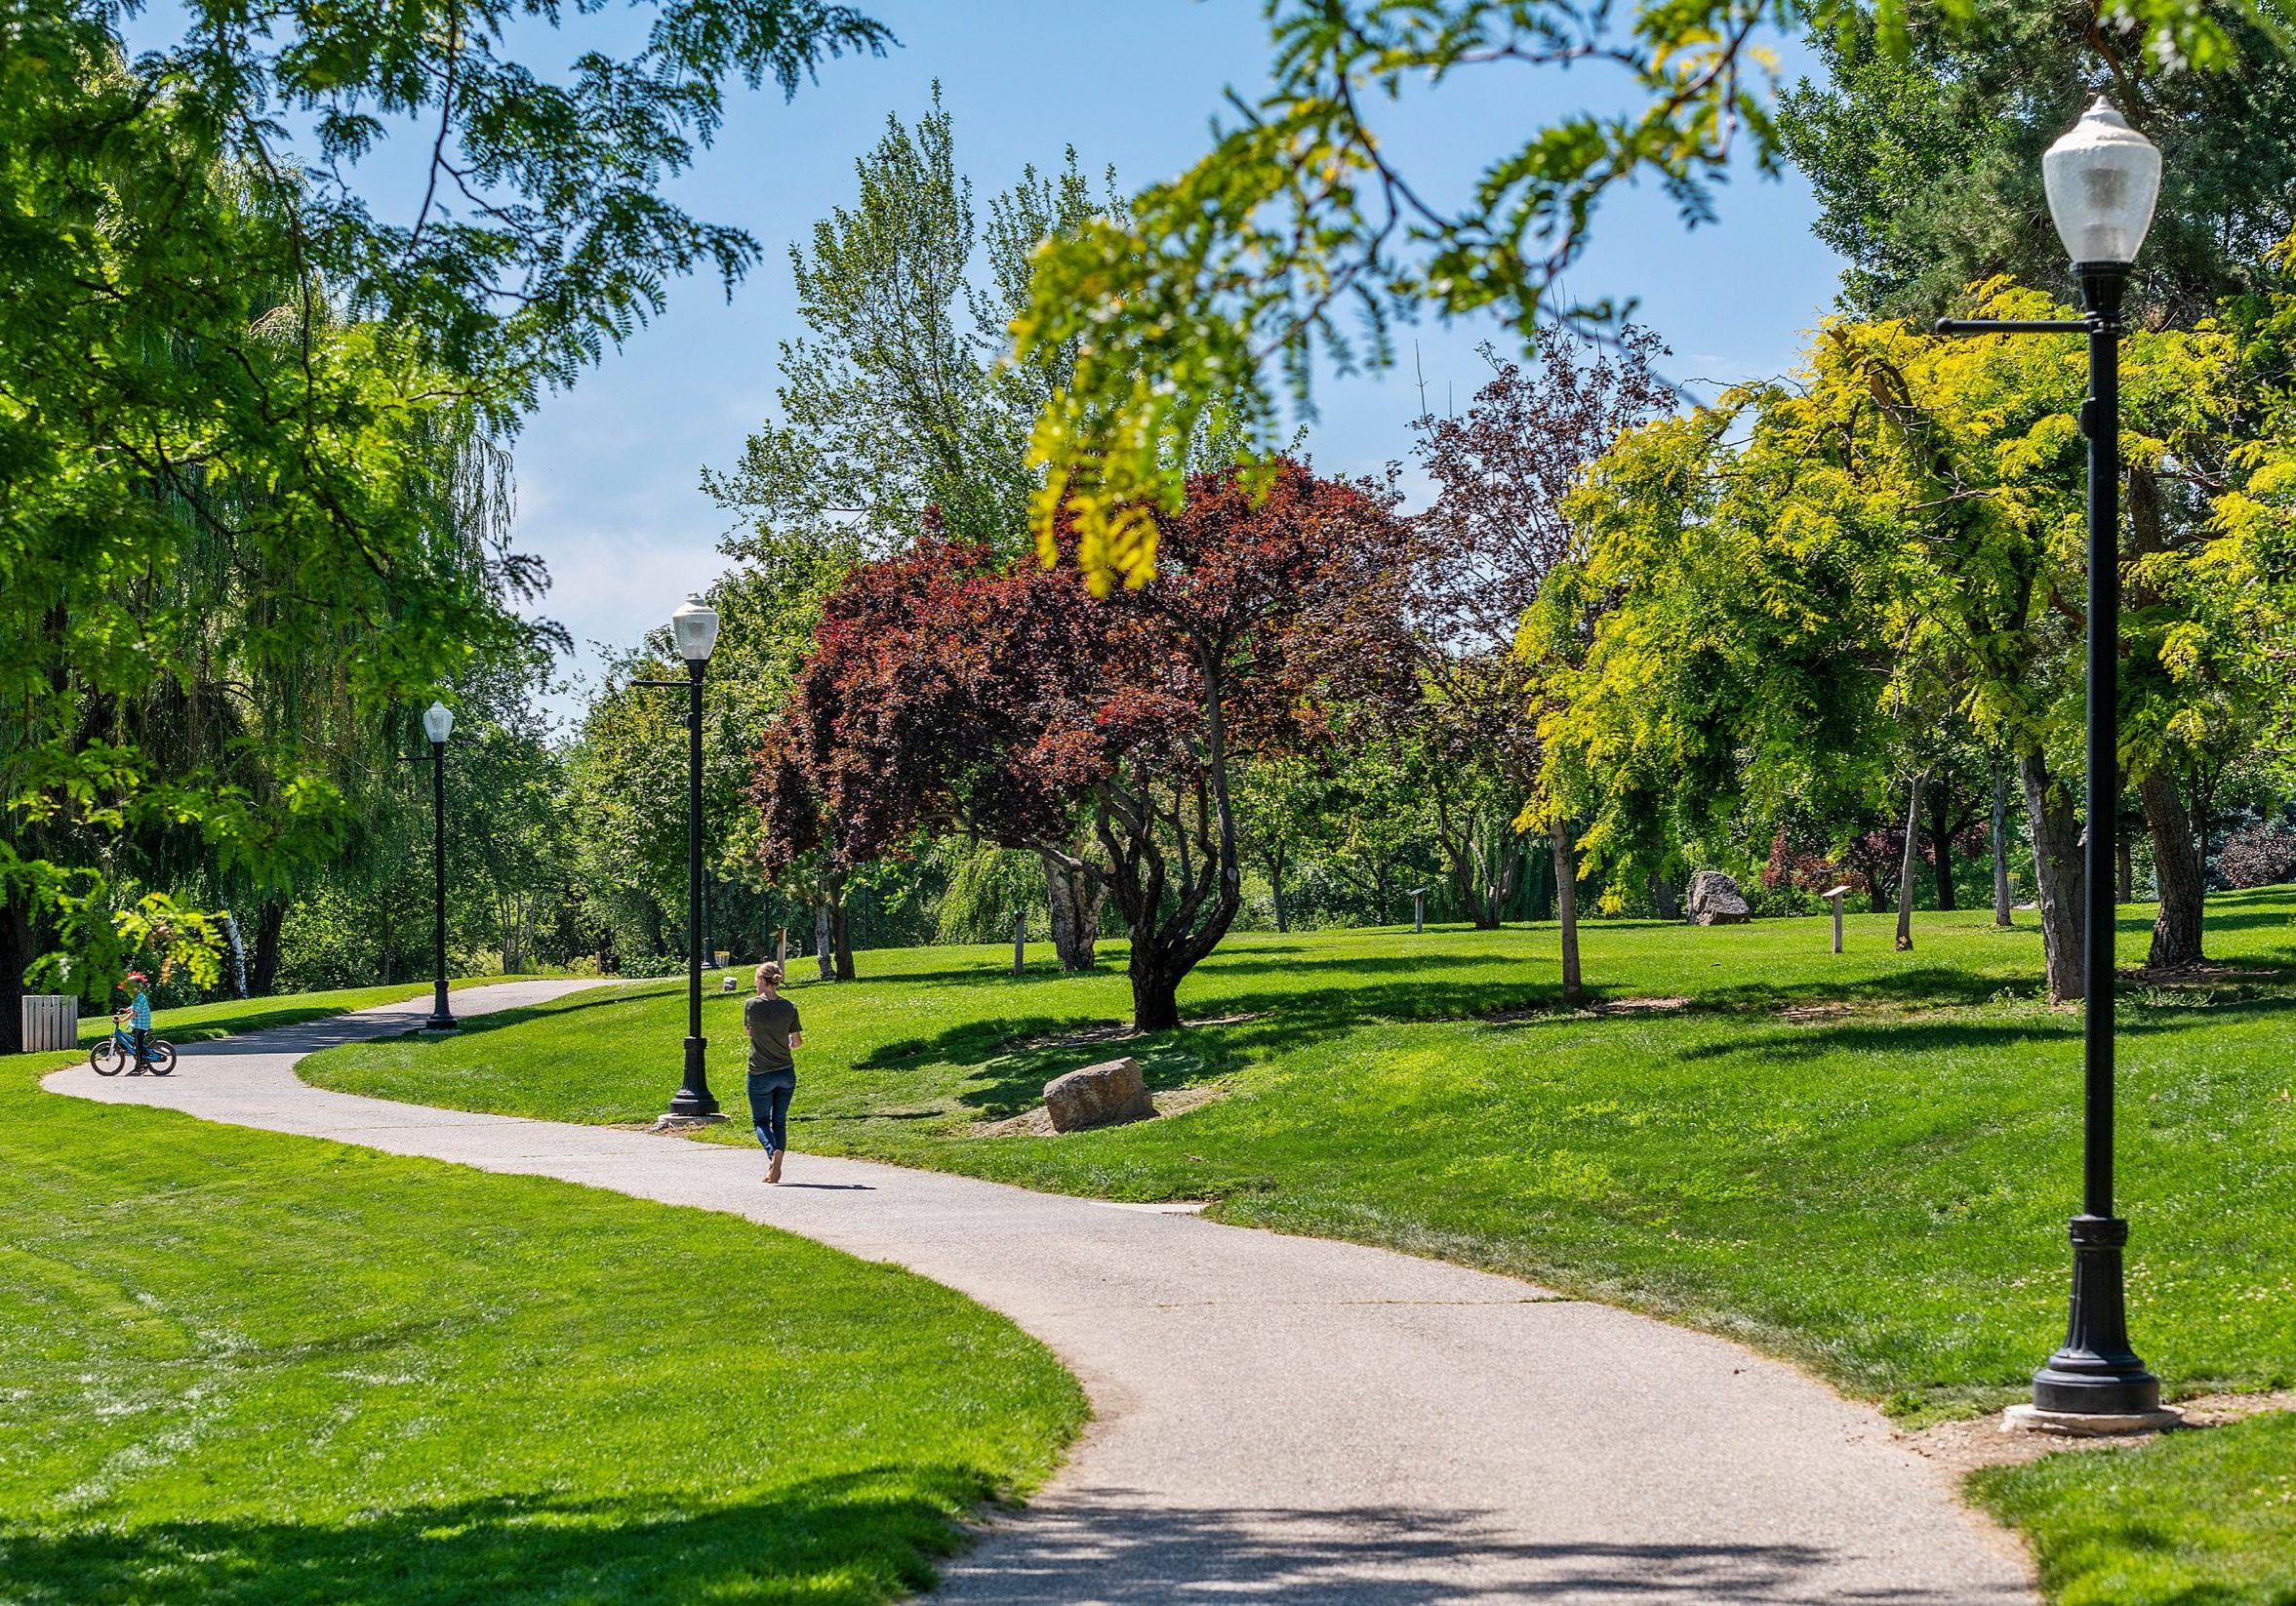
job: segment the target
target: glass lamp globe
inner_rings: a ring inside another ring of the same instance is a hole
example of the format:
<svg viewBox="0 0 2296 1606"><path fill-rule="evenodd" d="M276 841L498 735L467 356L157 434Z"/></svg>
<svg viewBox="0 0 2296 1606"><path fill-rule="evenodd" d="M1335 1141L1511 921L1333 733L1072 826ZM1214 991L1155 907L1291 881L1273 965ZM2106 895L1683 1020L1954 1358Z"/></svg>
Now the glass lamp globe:
<svg viewBox="0 0 2296 1606"><path fill-rule="evenodd" d="M2077 123L2044 154L2042 165L2046 199L2057 230L2074 265L2133 262L2150 227L2160 187L2161 160L2157 147L2130 126L2105 97L2099 95Z"/></svg>
<svg viewBox="0 0 2296 1606"><path fill-rule="evenodd" d="M705 662L712 654L719 629L719 615L695 593L671 615L671 623L676 649L680 657L692 663Z"/></svg>
<svg viewBox="0 0 2296 1606"><path fill-rule="evenodd" d="M423 715L423 722L425 733L432 743L444 744L450 738L455 719L454 711L441 702L435 702Z"/></svg>

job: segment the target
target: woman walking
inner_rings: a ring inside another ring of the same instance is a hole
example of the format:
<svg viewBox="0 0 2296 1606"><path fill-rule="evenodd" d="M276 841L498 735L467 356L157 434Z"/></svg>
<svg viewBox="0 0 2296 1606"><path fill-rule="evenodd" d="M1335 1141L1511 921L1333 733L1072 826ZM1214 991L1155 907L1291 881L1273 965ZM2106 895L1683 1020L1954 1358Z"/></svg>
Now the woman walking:
<svg viewBox="0 0 2296 1606"><path fill-rule="evenodd" d="M792 1051L801 1045L800 1019L796 1006L778 992L784 975L780 964L769 960L756 966L755 994L744 1007L745 1027L750 1044L747 1086L754 1130L770 1160L765 1182L780 1183L786 1141L786 1112L796 1085Z"/></svg>

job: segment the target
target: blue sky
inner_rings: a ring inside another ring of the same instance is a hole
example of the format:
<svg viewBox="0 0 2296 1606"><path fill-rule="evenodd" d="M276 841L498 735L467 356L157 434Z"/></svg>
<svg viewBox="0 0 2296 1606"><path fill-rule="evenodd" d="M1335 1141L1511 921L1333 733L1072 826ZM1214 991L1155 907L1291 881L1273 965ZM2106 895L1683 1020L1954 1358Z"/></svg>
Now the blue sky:
<svg viewBox="0 0 2296 1606"><path fill-rule="evenodd" d="M1072 143L1088 173L1112 164L1125 190L1181 170L1201 152L1225 85L1251 91L1263 73L1267 48L1257 0L862 0L902 41L886 58L836 60L786 104L775 89L740 97L716 143L673 188L692 212L749 230L764 258L729 301L711 279L673 285L668 312L565 392L546 397L517 441L518 545L546 559L556 582L544 609L582 644L576 668L592 663L591 642L629 644L725 565L715 547L729 521L697 488L702 465L728 466L773 403L779 341L797 333L785 248L855 190L853 161L878 138L888 112L912 120L938 78L954 120L958 157L983 199L1013 181L1024 163L1052 166ZM1675 352L1673 376L1724 381L1781 372L1833 293L1837 263L1808 233L1813 206L1798 177L1767 181L1749 175L1722 193L1721 223L1686 233L1665 197L1646 189L1618 197L1599 214L1595 247L1570 279L1575 296L1630 295ZM1438 195L1565 106L1605 98L1613 82L1591 68L1566 73L1493 68L1382 116L1389 147ZM1410 356L1414 338L1434 407L1472 391L1489 327L1405 331L1400 372L1325 384L1309 448L1326 470L1370 471L1409 454L1407 421L1419 411ZM633 49L646 15L641 9L580 17L571 8L566 46ZM385 151L370 190L388 211L395 178L415 153Z"/></svg>

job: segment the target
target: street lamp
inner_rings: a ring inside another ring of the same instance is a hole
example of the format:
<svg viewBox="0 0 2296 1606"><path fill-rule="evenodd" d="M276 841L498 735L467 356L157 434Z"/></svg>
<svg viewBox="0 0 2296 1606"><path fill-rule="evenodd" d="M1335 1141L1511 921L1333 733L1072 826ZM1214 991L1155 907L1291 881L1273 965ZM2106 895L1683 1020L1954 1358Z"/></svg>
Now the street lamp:
<svg viewBox="0 0 2296 1606"><path fill-rule="evenodd" d="M702 1034L702 958L703 892L702 840L703 757L702 737L705 669L719 634L719 616L697 594L691 594L670 619L674 648L689 669L686 682L640 680L635 685L671 689L683 685L688 691L689 776L688 843L689 903L687 934L689 983L689 1031L685 1040L683 1080L664 1119L675 1122L721 1120L718 1104L707 1087L705 1063L705 1041Z"/></svg>
<svg viewBox="0 0 2296 1606"><path fill-rule="evenodd" d="M2087 338L2090 382L2079 422L2087 440L2086 818L2084 867L2084 1129L2082 1212L2070 1223L2074 1266L2066 1343L2034 1376L2033 1404L2012 1413L2045 1425L2059 1417L2070 1426L2139 1427L2178 1420L2159 1406L2159 1383L2134 1352L2127 1336L2122 1257L2128 1224L2114 1214L2115 1016L2115 843L2119 771L2116 721L2118 577L2118 342L2123 296L2130 268L2152 221L2160 181L2160 153L2101 96L2043 157L2044 186L2053 221L2072 259L2087 316L2078 321L1940 320L1939 334L2081 333Z"/></svg>
<svg viewBox="0 0 2296 1606"><path fill-rule="evenodd" d="M445 782L444 759L455 717L452 708L437 701L423 714L423 729L431 744L434 803L434 1007L423 1029L453 1029L458 1024L450 1011L446 949Z"/></svg>

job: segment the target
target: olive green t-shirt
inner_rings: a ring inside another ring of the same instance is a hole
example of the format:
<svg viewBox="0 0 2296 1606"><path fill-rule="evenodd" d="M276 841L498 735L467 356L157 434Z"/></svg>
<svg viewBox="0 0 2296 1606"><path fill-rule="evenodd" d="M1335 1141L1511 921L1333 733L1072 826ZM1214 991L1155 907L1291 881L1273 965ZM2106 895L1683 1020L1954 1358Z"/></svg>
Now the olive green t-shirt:
<svg viewBox="0 0 2296 1606"><path fill-rule="evenodd" d="M801 1030L799 1013L795 1005L785 997L751 996L744 1007L745 1027L750 1043L748 1069L750 1073L794 1070L788 1038Z"/></svg>

